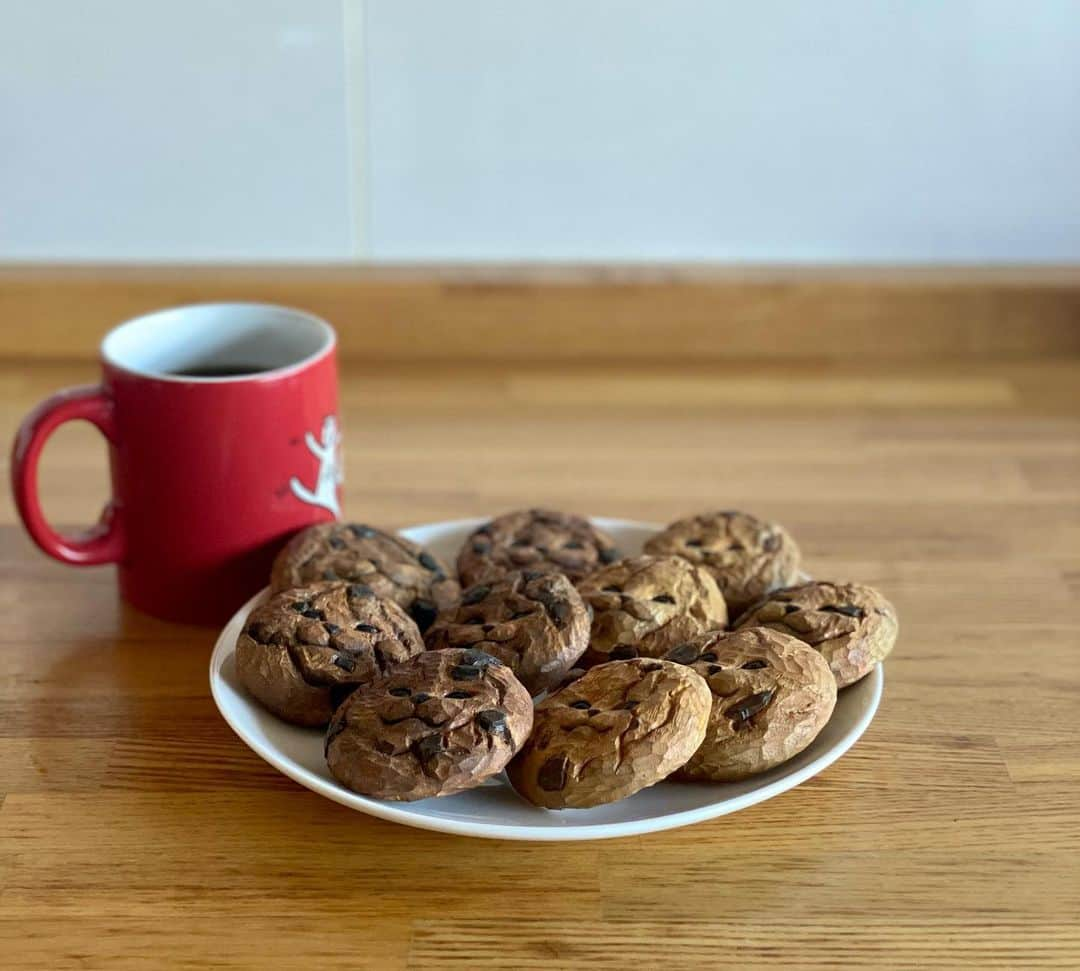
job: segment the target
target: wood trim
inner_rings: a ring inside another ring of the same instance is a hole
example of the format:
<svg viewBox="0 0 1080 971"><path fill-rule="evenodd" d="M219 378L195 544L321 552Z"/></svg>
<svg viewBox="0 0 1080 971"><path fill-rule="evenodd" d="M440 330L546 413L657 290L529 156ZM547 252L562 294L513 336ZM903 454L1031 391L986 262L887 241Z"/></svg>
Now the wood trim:
<svg viewBox="0 0 1080 971"><path fill-rule="evenodd" d="M161 266L58 266L0 265L1 354L9 358L77 359L95 356L100 337L115 323L159 307L202 301L257 300L303 307L324 316L338 328L343 356L374 362L427 361L464 362L511 361L704 362L727 359L878 358L915 360L959 355L989 358L1008 356L1080 355L1080 266L1025 268L842 268L583 267Z"/></svg>

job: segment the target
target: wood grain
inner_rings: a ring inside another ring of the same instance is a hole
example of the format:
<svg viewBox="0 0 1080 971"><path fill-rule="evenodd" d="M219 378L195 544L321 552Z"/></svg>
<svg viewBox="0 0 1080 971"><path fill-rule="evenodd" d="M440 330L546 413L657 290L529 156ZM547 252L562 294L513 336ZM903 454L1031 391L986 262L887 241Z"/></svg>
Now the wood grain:
<svg viewBox="0 0 1080 971"><path fill-rule="evenodd" d="M294 786L249 752L227 729L208 696L206 667L215 632L157 622L117 603L109 569L68 569L39 556L16 525L10 504L0 510L0 964L18 969L348 967L393 971L455 968L562 969L769 967L808 968L1075 968L1080 965L1080 611L1080 362L1061 355L1056 360L803 361L642 367L502 365L366 367L347 363L343 396L350 514L390 525L488 513L531 502L660 521L711 504L742 506L782 520L802 543L810 571L878 583L898 606L902 627L879 714L862 741L821 776L774 800L692 828L616 841L558 845L478 841L407 829L351 812ZM94 430L70 426L49 446L42 478L47 508L59 523L83 523L94 516L107 489L104 453ZM90 362L0 366L0 413L8 432L35 401L57 387L94 379Z"/></svg>
<svg viewBox="0 0 1080 971"><path fill-rule="evenodd" d="M957 355L985 358L1080 352L1080 267L954 268L659 267L455 266L444 267L298 266L260 267L46 266L0 265L0 319L5 320L4 352L12 357L65 358L94 356L102 335L113 325L156 308L203 301L254 300L297 306L319 313L339 329L342 352L363 362L609 362L712 361L752 357L779 360L812 358L928 360Z"/></svg>

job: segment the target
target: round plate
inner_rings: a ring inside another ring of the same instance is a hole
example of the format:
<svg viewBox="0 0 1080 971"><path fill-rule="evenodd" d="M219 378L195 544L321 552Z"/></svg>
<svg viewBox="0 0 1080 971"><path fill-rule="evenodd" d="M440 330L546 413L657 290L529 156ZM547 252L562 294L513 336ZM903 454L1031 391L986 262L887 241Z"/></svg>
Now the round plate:
<svg viewBox="0 0 1080 971"><path fill-rule="evenodd" d="M240 684L235 673L233 648L251 609L267 595L265 590L242 607L221 632L211 659L210 684L215 703L230 726L254 752L296 782L336 802L371 815L416 827L475 837L555 841L609 838L670 829L730 813L773 797L811 778L841 756L866 730L878 706L885 677L880 664L865 678L840 693L832 718L811 746L783 765L745 781L719 784L661 783L619 802L591 809L552 811L536 808L518 797L502 775L471 791L452 796L409 803L384 802L361 796L339 785L331 776L323 758L323 732L289 725L263 709ZM476 519L427 524L400 531L452 563L465 538L486 520ZM639 553L643 542L661 527L650 524L598 517L592 521L611 535L624 553Z"/></svg>

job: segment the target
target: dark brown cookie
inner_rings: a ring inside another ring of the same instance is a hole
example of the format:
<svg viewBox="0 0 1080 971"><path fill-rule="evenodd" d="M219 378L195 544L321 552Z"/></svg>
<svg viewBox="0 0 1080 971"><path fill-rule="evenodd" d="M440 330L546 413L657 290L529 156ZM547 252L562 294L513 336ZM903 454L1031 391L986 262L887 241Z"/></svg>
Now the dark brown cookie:
<svg viewBox="0 0 1080 971"><path fill-rule="evenodd" d="M430 650L474 647L494 655L509 666L529 691L535 695L556 686L588 646L590 623L589 610L568 578L560 574L525 571L508 574L500 579L476 585L465 590L460 604L443 613L425 635L425 642Z"/></svg>
<svg viewBox="0 0 1080 971"><path fill-rule="evenodd" d="M402 664L372 684L357 690L335 713L326 737L326 757L331 772L339 782L359 793L379 799L410 801L455 793L476 786L501 770L524 743L532 727L533 711L530 695L508 668L486 652L454 649L426 652Z"/></svg>
<svg viewBox="0 0 1080 971"><path fill-rule="evenodd" d="M722 511L703 514L676 521L644 544L644 552L655 555L676 555L706 568L717 582L733 616L772 590L792 584L798 579L800 552L792 537L778 524L765 522L747 514L735 511Z"/></svg>
<svg viewBox="0 0 1080 971"><path fill-rule="evenodd" d="M423 631L433 622L438 612L456 602L460 594L459 585L442 562L417 544L396 534L385 532L364 524L327 523L310 527L295 536L278 555L273 565L271 580L272 589L277 591L321 580L345 580L366 585L378 596L392 599L406 609Z"/></svg>
<svg viewBox="0 0 1080 971"><path fill-rule="evenodd" d="M816 651L792 637L759 626L729 633L716 632L699 636L671 650L666 659L690 665L709 685L713 698L706 739L677 774L688 780L733 781L757 774L785 762L809 746L830 718L837 698L837 685L827 663Z"/></svg>
<svg viewBox="0 0 1080 971"><path fill-rule="evenodd" d="M829 664L840 689L858 681L892 650L898 634L898 619L894 607L874 588L859 584L814 581L774 592L742 614L737 621L737 629L763 626L792 636L818 650Z"/></svg>
<svg viewBox="0 0 1080 971"><path fill-rule="evenodd" d="M303 726L324 726L342 697L356 686L370 682L393 665L423 651L423 641L415 624L395 602L375 597L367 587L337 582L326 582L279 592L251 612L237 643L235 657L237 673L242 683L265 707L287 721Z"/></svg>
<svg viewBox="0 0 1080 971"><path fill-rule="evenodd" d="M699 747L705 735L712 698L706 682L691 669L669 661L642 659L600 665L536 705L534 732L507 771L514 788L528 801L547 809L584 808L617 801L658 782L684 764Z"/></svg>
<svg viewBox="0 0 1080 971"><path fill-rule="evenodd" d="M582 517L543 509L532 509L508 513L489 522L474 532L465 543L458 557L457 565L462 584L466 586L497 578L508 572L520 569L541 570L561 573L576 581L601 566L619 559L613 540Z"/></svg>
<svg viewBox="0 0 1080 971"><path fill-rule="evenodd" d="M640 556L622 560L598 571L578 583L578 590L594 612L589 647L580 664L586 668L605 661L639 657L662 657L671 647L705 631L725 628L727 620L725 601L708 571L677 557Z"/></svg>

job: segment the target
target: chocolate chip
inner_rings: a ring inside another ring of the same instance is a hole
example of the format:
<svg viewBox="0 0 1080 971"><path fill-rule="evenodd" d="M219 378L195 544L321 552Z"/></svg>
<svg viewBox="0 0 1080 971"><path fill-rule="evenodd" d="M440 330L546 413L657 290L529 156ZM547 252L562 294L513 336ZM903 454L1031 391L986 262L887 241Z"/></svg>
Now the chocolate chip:
<svg viewBox="0 0 1080 971"><path fill-rule="evenodd" d="M461 601L461 605L470 605L478 603L484 600L490 593L490 587L486 585L481 585L472 588L465 593Z"/></svg>
<svg viewBox="0 0 1080 971"><path fill-rule="evenodd" d="M573 540L566 543L563 548L573 550L579 550L584 548L584 544L577 540Z"/></svg>
<svg viewBox="0 0 1080 971"><path fill-rule="evenodd" d="M445 697L452 699L465 699L473 697L473 693L467 691L459 690L448 693Z"/></svg>
<svg viewBox="0 0 1080 971"><path fill-rule="evenodd" d="M795 612L799 612L802 608L795 604L787 603L784 608L784 614L787 615Z"/></svg>
<svg viewBox="0 0 1080 971"><path fill-rule="evenodd" d="M544 791L553 792L561 791L566 785L568 765L568 760L565 755L550 758L540 767L537 777L538 787Z"/></svg>
<svg viewBox="0 0 1080 971"><path fill-rule="evenodd" d="M350 524L347 528L356 538L371 538L377 535L377 531L373 528L367 525L361 524Z"/></svg>
<svg viewBox="0 0 1080 971"><path fill-rule="evenodd" d="M329 537L328 544L332 549L339 550L345 547L345 541L339 536L334 535Z"/></svg>
<svg viewBox="0 0 1080 971"><path fill-rule="evenodd" d="M591 703L586 700L579 700L569 704L570 708L585 710L591 708Z"/></svg>
<svg viewBox="0 0 1080 971"><path fill-rule="evenodd" d="M302 612L302 616L309 619L313 619L323 621L325 620L325 614L320 610L313 608L308 608Z"/></svg>
<svg viewBox="0 0 1080 971"><path fill-rule="evenodd" d="M367 623L357 623L354 627L355 630L362 632L374 634L382 633L377 626Z"/></svg>
<svg viewBox="0 0 1080 971"><path fill-rule="evenodd" d="M368 585L361 583L352 583L347 589L347 596L351 598L371 598L375 596L374 590Z"/></svg>
<svg viewBox="0 0 1080 971"><path fill-rule="evenodd" d="M479 712L475 719L482 729L492 734L499 735L505 738L509 735L505 712L498 709L487 709Z"/></svg>
<svg viewBox="0 0 1080 971"><path fill-rule="evenodd" d="M677 646L667 653L667 659L682 664L690 664L697 660L699 655L698 648L692 643L688 642Z"/></svg>
<svg viewBox="0 0 1080 971"><path fill-rule="evenodd" d="M415 744L415 751L420 761L426 763L435 760L443 750L444 739L439 733L426 736Z"/></svg>
<svg viewBox="0 0 1080 971"><path fill-rule="evenodd" d="M417 625L422 633L433 623L436 618L438 613L438 609L434 603L426 599L417 598L412 604L409 609L409 613Z"/></svg>
<svg viewBox="0 0 1080 971"><path fill-rule="evenodd" d="M301 600L302 601L296 601L290 604L290 609L297 612L303 613L311 607L310 602Z"/></svg>
<svg viewBox="0 0 1080 971"><path fill-rule="evenodd" d="M338 580L339 578L338 574L334 570L330 569L327 569L322 572L321 576L323 580L329 581Z"/></svg>
<svg viewBox="0 0 1080 971"><path fill-rule="evenodd" d="M617 549L613 547L611 548L604 548L599 551L599 558L602 563L609 564L614 562L621 558L621 555Z"/></svg>
<svg viewBox="0 0 1080 971"><path fill-rule="evenodd" d="M463 664L461 665L455 665L450 671L451 677L455 680L470 681L479 679L481 674L481 669L472 665Z"/></svg>
<svg viewBox="0 0 1080 971"><path fill-rule="evenodd" d="M490 542L481 540L474 540L472 543L472 551L477 554L483 554L489 552L491 548Z"/></svg>
<svg viewBox="0 0 1080 971"><path fill-rule="evenodd" d="M765 668L769 665L764 660L756 659L747 662L740 666L742 670L756 670Z"/></svg>
<svg viewBox="0 0 1080 971"><path fill-rule="evenodd" d="M652 598L653 602L669 604L674 604L675 600L673 597L667 594L661 594Z"/></svg>
<svg viewBox="0 0 1080 971"><path fill-rule="evenodd" d="M609 653L609 657L613 660L625 660L637 658L638 654L637 648L631 645L618 645Z"/></svg>
<svg viewBox="0 0 1080 971"><path fill-rule="evenodd" d="M698 659L699 661L714 662L717 660L717 656L715 652L710 651L708 652L702 653Z"/></svg>
<svg viewBox="0 0 1080 971"><path fill-rule="evenodd" d="M704 545L702 539L689 539L685 541L685 546L693 548L700 548Z"/></svg>
<svg viewBox="0 0 1080 971"><path fill-rule="evenodd" d="M413 697L414 703L418 705L423 703L430 699L431 695L425 692L417 692Z"/></svg>
<svg viewBox="0 0 1080 971"><path fill-rule="evenodd" d="M464 652L462 656L463 662L482 671L488 667L495 666L500 666L502 662L495 657L483 651L472 649Z"/></svg>
<svg viewBox="0 0 1080 971"><path fill-rule="evenodd" d="M411 694L411 689L403 686L389 689L389 694L396 697L409 697Z"/></svg>
<svg viewBox="0 0 1080 971"><path fill-rule="evenodd" d="M434 572L440 572L440 567L436 560L426 551L421 551L417 557L420 564L428 570Z"/></svg>
<svg viewBox="0 0 1080 971"><path fill-rule="evenodd" d="M340 626L331 622L327 622L324 624L324 628L328 634L333 635L338 633L342 630Z"/></svg>
<svg viewBox="0 0 1080 971"><path fill-rule="evenodd" d="M544 606L551 619L559 626L565 626L570 623L572 616L572 610L568 602L561 600L545 600Z"/></svg>
<svg viewBox="0 0 1080 971"><path fill-rule="evenodd" d="M723 669L721 665L717 664L710 664L707 669L707 674L711 676L721 672Z"/></svg>
<svg viewBox="0 0 1080 971"><path fill-rule="evenodd" d="M818 608L822 611L836 613L859 619L863 619L865 616L863 609L853 605L846 604L842 605L828 605Z"/></svg>
<svg viewBox="0 0 1080 971"><path fill-rule="evenodd" d="M723 713L735 723L745 722L765 709L772 699L774 690L765 690L751 695L725 709Z"/></svg>
<svg viewBox="0 0 1080 971"><path fill-rule="evenodd" d="M350 672L354 671L356 667L356 663L354 659L347 655L338 654L332 658L332 663L336 666L345 671Z"/></svg>

